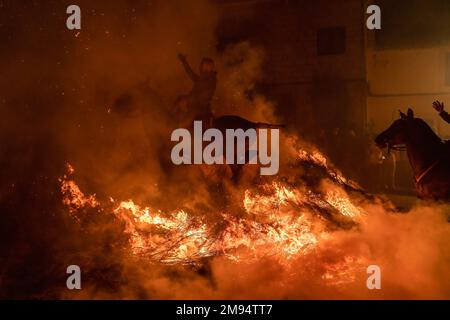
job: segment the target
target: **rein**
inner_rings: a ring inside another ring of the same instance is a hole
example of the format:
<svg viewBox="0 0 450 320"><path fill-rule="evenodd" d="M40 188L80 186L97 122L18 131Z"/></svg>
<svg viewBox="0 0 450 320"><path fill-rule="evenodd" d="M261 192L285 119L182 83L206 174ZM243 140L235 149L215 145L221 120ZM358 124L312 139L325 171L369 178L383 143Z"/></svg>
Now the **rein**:
<svg viewBox="0 0 450 320"><path fill-rule="evenodd" d="M417 185L433 168L441 161L441 158L440 158L437 160L425 170L419 175L420 176L415 177L415 181Z"/></svg>
<svg viewBox="0 0 450 320"><path fill-rule="evenodd" d="M391 155L391 150L397 151L400 152L405 151L407 150L406 145L392 145L388 143L387 146L387 155ZM392 156L394 160L393 164L394 166L392 176L392 185L395 186L395 179L397 168L397 163L395 158L395 154L392 154Z"/></svg>
<svg viewBox="0 0 450 320"><path fill-rule="evenodd" d="M415 179L415 183L418 184L419 184L422 179L433 170L435 166L438 165L441 160L441 158L440 158L434 162L426 169L420 174L414 177ZM389 155L391 150L402 152L407 150L405 145L389 145L389 143L387 147L388 149L388 153Z"/></svg>

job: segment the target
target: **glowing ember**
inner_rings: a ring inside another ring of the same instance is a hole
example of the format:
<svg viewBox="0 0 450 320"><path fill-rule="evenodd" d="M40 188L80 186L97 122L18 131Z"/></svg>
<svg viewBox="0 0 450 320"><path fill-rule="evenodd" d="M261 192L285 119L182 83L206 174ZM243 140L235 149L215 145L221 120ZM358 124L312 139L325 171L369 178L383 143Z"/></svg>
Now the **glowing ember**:
<svg viewBox="0 0 450 320"><path fill-rule="evenodd" d="M96 200L95 195L85 196L83 192L79 188L75 181L68 179L68 176L74 174L74 168L70 164L66 164L67 171L67 175L60 179L61 185L61 191L64 196L63 201L64 204L69 207L69 212L73 213L80 209L84 207L89 207L93 208L97 207L101 204Z"/></svg>
<svg viewBox="0 0 450 320"><path fill-rule="evenodd" d="M280 180L264 183L244 191L244 198L241 206L246 214L237 216L232 212L216 212L215 216L219 217L216 222L207 221L203 216L193 215L183 209L170 212L163 212L154 208L138 205L132 200L118 202L109 197L104 204L95 199L95 195L85 196L76 183L68 177L74 172L73 166L67 165L68 173L61 180L61 191L64 197L63 202L76 219L81 219L77 212L87 208L101 208L102 214L112 214L124 227L124 233L128 239L131 253L159 263L172 264L201 264L203 259L219 255L226 257L232 261L243 263L251 262L262 257L274 258L284 265L289 266L289 261L295 258L312 252L322 239L328 239L332 233L328 227L331 222L324 218L336 215L354 222L363 215L362 209L352 203L346 192L340 186L349 183L341 174L329 166L325 157L318 152L308 153L302 150L297 153L302 161L308 161L327 170L329 179L338 183L325 186L326 192L313 191L304 186L294 187ZM352 280L350 275L344 280L340 275L348 271L347 263L341 262L325 267L323 277L324 281L339 283Z"/></svg>
<svg viewBox="0 0 450 320"><path fill-rule="evenodd" d="M315 150L310 153L304 150L299 150L297 154L298 158L303 161L314 163L314 164L324 168L330 176L340 184L347 184L351 186L356 189L360 189L360 186L355 182L347 179L337 170L333 168L327 163L327 159L319 151Z"/></svg>
<svg viewBox="0 0 450 320"><path fill-rule="evenodd" d="M350 199L346 196L335 190L331 190L333 191L328 191L326 195L326 201L335 208L343 215L348 217L355 218L361 216L362 214L361 210L357 207L351 203Z"/></svg>

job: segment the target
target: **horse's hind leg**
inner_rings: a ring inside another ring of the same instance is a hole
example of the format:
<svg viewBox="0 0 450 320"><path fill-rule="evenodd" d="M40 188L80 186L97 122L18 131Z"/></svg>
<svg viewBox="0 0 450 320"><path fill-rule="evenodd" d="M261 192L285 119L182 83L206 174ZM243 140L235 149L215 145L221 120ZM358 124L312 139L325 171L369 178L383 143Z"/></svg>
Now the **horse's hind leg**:
<svg viewBox="0 0 450 320"><path fill-rule="evenodd" d="M235 164L233 165L229 165L232 172L232 180L236 185L238 184L243 172L244 166L243 164ZM250 163L250 160L251 152L250 152L248 144L246 145L245 156L245 163ZM254 159L253 159L251 160L256 160Z"/></svg>

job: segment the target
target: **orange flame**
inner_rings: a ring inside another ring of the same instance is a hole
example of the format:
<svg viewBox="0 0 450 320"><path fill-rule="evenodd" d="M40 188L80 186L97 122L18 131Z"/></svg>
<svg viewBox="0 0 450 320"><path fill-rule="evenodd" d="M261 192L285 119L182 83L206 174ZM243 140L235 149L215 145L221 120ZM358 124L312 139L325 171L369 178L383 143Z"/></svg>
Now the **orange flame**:
<svg viewBox="0 0 450 320"><path fill-rule="evenodd" d="M109 198L109 204L114 206L110 212L125 225L124 233L128 236L131 253L165 264L197 264L204 258L220 255L237 262L248 262L268 255L286 265L292 259L312 251L323 239L327 239L330 235L323 218L318 217L310 207L327 210L331 209L344 218L356 221L364 214L363 210L352 203L346 192L331 184L324 194L317 194L310 190L302 190L280 181L262 184L259 188L245 190L242 206L245 211L245 216L237 217L230 212L220 212L221 222L211 223L200 217L191 215L183 209L165 213L156 209L138 205L132 200L122 201L117 205L113 198ZM63 195L63 202L77 218L76 212L84 208L104 208L94 195L85 196L74 181L68 178L74 171L73 166L67 165L68 174L61 179L61 191ZM329 166L325 157L318 151L311 153L301 150L297 154L301 160L309 161L326 169L330 176L339 184L350 183L340 173ZM347 268L333 263L326 271L323 276L324 281L340 283L335 277Z"/></svg>

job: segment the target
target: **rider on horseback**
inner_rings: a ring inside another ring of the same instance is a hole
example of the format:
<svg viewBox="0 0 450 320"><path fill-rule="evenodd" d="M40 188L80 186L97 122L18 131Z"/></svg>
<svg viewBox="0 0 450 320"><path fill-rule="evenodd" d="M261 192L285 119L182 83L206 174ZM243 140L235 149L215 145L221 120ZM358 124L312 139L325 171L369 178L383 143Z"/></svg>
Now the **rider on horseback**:
<svg viewBox="0 0 450 320"><path fill-rule="evenodd" d="M182 109L186 107L186 112L196 120L201 120L206 124L210 124L212 119L211 102L213 96L216 88L216 73L214 69L214 61L210 58L203 58L199 68L199 74L195 73L187 61L186 55L178 54L178 57L182 64L187 74L194 84L192 89L189 93L178 97L175 102L175 106Z"/></svg>

